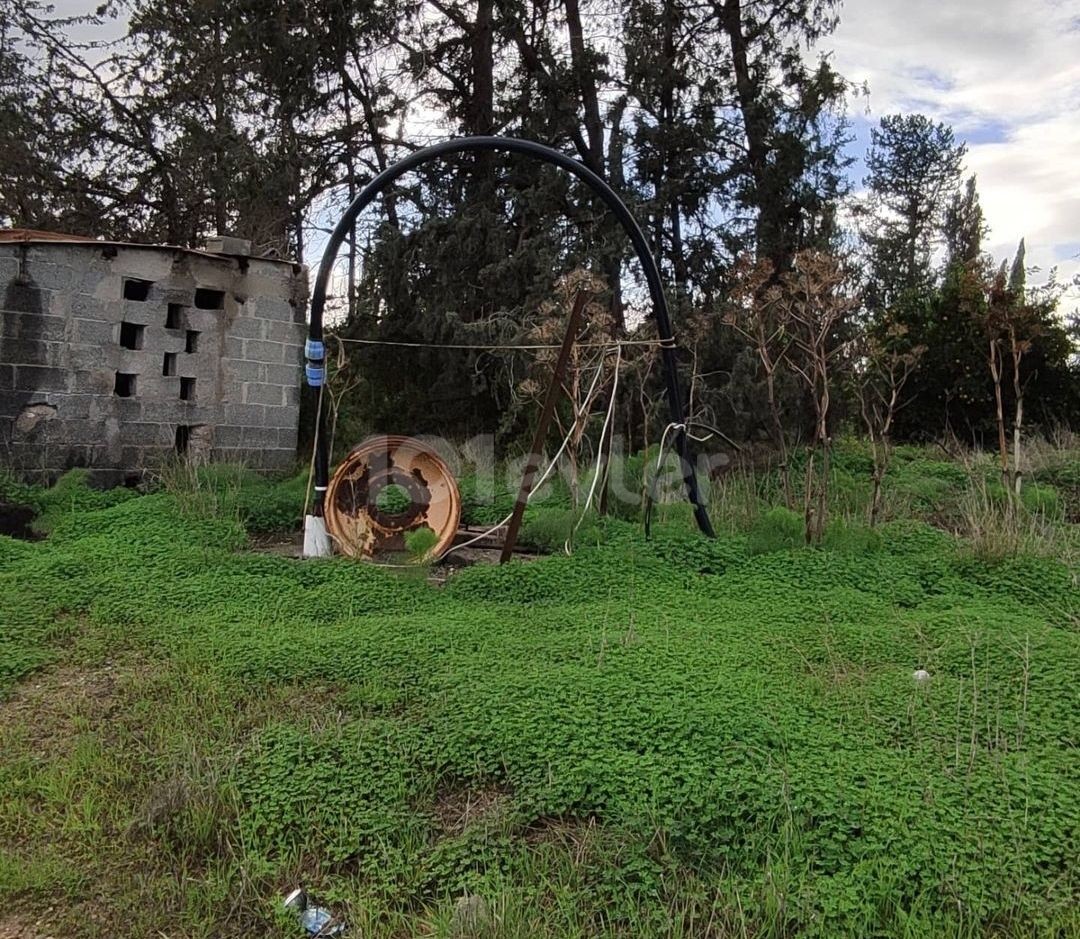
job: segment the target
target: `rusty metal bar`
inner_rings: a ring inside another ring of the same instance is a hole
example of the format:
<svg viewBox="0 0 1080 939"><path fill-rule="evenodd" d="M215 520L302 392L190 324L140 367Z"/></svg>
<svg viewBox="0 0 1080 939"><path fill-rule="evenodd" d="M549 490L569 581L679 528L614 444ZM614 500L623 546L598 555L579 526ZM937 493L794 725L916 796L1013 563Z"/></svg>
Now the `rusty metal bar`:
<svg viewBox="0 0 1080 939"><path fill-rule="evenodd" d="M500 564L506 563L512 555L518 536L524 512L533 484L557 399L562 387L562 380L571 351L579 331L584 310L590 296L583 291L578 291L569 316L566 332L558 354L551 383L547 390L542 409L534 434L528 458L500 557Z"/></svg>

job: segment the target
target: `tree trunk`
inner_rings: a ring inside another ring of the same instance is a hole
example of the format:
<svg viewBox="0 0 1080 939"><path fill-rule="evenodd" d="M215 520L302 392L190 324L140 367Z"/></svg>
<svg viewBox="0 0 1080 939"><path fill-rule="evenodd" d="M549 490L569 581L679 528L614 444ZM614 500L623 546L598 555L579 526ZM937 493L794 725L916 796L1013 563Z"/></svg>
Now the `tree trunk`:
<svg viewBox="0 0 1080 939"><path fill-rule="evenodd" d="M611 295L610 311L613 319L613 330L616 337L625 335L626 329L621 278L623 234L617 222L606 213L609 229L614 235L607 259L606 273ZM620 195L626 185L623 168L624 138L621 125L628 100L623 95L609 111L610 126L607 165L609 183Z"/></svg>
<svg viewBox="0 0 1080 939"><path fill-rule="evenodd" d="M214 142L213 146L214 166L214 221L217 234L226 234L228 226L227 216L226 175L224 146L228 136L223 69L224 53L220 18L215 17L214 26L214 39L215 45L213 87L214 125Z"/></svg>
<svg viewBox="0 0 1080 939"><path fill-rule="evenodd" d="M494 125L493 0L479 0L472 41L473 93L471 105L472 120L470 122L474 133L484 135L493 133Z"/></svg>
<svg viewBox="0 0 1080 939"><path fill-rule="evenodd" d="M885 466L875 463L875 467L872 477L872 492L871 503L869 513L869 525L872 529L876 526L880 512L882 482L885 471Z"/></svg>
<svg viewBox="0 0 1080 939"><path fill-rule="evenodd" d="M342 89L342 102L347 130L344 142L344 159L347 175L348 199L350 204L354 201L356 194L356 172L354 146L355 136L352 132L352 120L351 97L347 83L343 82ZM348 233L347 318L347 323L355 323L356 303L357 253L356 228L355 223Z"/></svg>
<svg viewBox="0 0 1080 939"><path fill-rule="evenodd" d="M1017 340L1016 330L1014 326L1010 331L1010 342L1013 365L1013 384L1015 405L1013 427L1013 483L1015 495L1019 497L1021 493L1022 481L1021 456L1021 438L1023 418L1023 408L1024 390L1020 375L1020 368L1023 352Z"/></svg>
<svg viewBox="0 0 1080 939"><path fill-rule="evenodd" d="M749 61L747 37L744 32L741 0L727 0L718 10L721 24L729 42L736 88L737 106L742 118L750 170L754 188L754 203L759 212L755 223L758 258L768 258L773 264L773 278L777 277L789 267L790 250L783 245L778 223L778 208L775 204L775 198L768 193L769 119L760 96L759 86L752 73Z"/></svg>
<svg viewBox="0 0 1080 939"><path fill-rule="evenodd" d="M1005 426L1001 381L1001 365L997 340L991 338L989 345L988 360L994 386L999 453L1002 483L1008 493L1011 489L1009 475L1008 449Z"/></svg>
<svg viewBox="0 0 1080 939"><path fill-rule="evenodd" d="M472 95L467 110L467 128L470 133L478 135L490 135L494 133L494 49L493 22L494 0L479 0L471 40ZM478 151L475 155L476 171L472 194L475 199L489 196L494 184L494 162L493 153L489 151Z"/></svg>
<svg viewBox="0 0 1080 939"><path fill-rule="evenodd" d="M815 531L815 543L821 544L827 521L828 508L827 499L831 466L831 442L827 432L827 415L829 404L829 395L827 383L823 383L820 434L820 446L822 454L822 462L818 484L817 501L818 505L817 509Z"/></svg>
<svg viewBox="0 0 1080 939"><path fill-rule="evenodd" d="M1022 481L1021 458L1021 430L1023 418L1023 392L1017 394L1015 404L1015 414L1013 432L1013 482L1014 492L1017 497L1021 496Z"/></svg>
<svg viewBox="0 0 1080 939"><path fill-rule="evenodd" d="M765 370L767 395L771 418L774 444L780 455L780 470L786 508L794 509L794 497L790 479L789 456L775 385L775 376L776 366L771 360L764 345L760 345L759 352ZM764 342L763 334L759 337L759 342Z"/></svg>
<svg viewBox="0 0 1080 939"><path fill-rule="evenodd" d="M590 67L584 37L578 0L565 0L565 4L572 68L583 108L583 119L588 147L586 161L590 168L599 174L604 172L603 126L600 115L597 90L594 71Z"/></svg>
<svg viewBox="0 0 1080 939"><path fill-rule="evenodd" d="M672 0L665 0L663 10L662 41L662 57L659 67L661 74L659 139L661 154L657 185L658 201L656 212L662 217L665 213L664 204L660 201L671 161L669 156L671 136L676 117L675 56L675 12ZM688 272L683 250L681 212L678 195L673 193L666 201L666 211L670 225L670 256L677 300L676 311L685 314L687 305L688 283Z"/></svg>
<svg viewBox="0 0 1080 939"><path fill-rule="evenodd" d="M804 538L807 545L811 544L813 537L813 516L814 466L816 451L816 447L811 447L808 454L804 478L803 509L804 525Z"/></svg>

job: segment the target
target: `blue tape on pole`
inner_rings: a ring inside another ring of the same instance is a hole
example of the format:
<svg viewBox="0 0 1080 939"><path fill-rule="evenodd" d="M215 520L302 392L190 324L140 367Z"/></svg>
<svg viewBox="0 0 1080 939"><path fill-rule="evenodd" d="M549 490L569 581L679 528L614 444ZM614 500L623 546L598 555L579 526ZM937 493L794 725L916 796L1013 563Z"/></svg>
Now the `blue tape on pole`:
<svg viewBox="0 0 1080 939"><path fill-rule="evenodd" d="M321 360L325 358L325 347L323 342L317 340L307 339L305 346L305 357L309 360Z"/></svg>
<svg viewBox="0 0 1080 939"><path fill-rule="evenodd" d="M306 367L306 376L308 385L312 387L319 387L323 385L325 378L325 369L321 366L316 366L309 364Z"/></svg>

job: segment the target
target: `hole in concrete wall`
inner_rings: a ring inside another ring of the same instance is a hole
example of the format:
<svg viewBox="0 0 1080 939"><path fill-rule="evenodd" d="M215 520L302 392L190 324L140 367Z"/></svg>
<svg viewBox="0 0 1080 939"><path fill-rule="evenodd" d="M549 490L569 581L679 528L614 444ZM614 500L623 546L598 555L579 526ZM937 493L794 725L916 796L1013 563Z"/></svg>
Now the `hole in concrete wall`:
<svg viewBox="0 0 1080 939"><path fill-rule="evenodd" d="M176 303L170 303L167 307L167 311L165 328L170 329L180 329L183 319L183 305Z"/></svg>
<svg viewBox="0 0 1080 939"><path fill-rule="evenodd" d="M194 304L196 308L210 310L223 308L225 295L224 291L216 290L208 288L197 288L195 292Z"/></svg>
<svg viewBox="0 0 1080 939"><path fill-rule="evenodd" d="M136 393L136 385L137 375L132 373L125 373L117 371L115 375L114 394L120 397L133 397Z"/></svg>
<svg viewBox="0 0 1080 939"><path fill-rule="evenodd" d="M145 330L144 326L124 321L120 324L120 331L119 344L124 348L134 350L139 350L143 348Z"/></svg>
<svg viewBox="0 0 1080 939"><path fill-rule="evenodd" d="M213 425L203 424L195 425L180 425L176 427L175 447L177 452L181 454L187 454L193 457L207 458L211 455L213 446Z"/></svg>
<svg viewBox="0 0 1080 939"><path fill-rule="evenodd" d="M182 377L180 380L180 399L184 401L190 401L194 400L195 394L196 379L192 377Z"/></svg>
<svg viewBox="0 0 1080 939"><path fill-rule="evenodd" d="M168 377L174 377L177 373L177 353L165 353L163 361L162 375Z"/></svg>
<svg viewBox="0 0 1080 939"><path fill-rule="evenodd" d="M126 300L146 302L153 282L134 278L125 278L123 282L123 298Z"/></svg>
<svg viewBox="0 0 1080 939"><path fill-rule="evenodd" d="M123 478L123 486L130 489L136 489L141 484L142 478L141 473L126 473Z"/></svg>
<svg viewBox="0 0 1080 939"><path fill-rule="evenodd" d="M198 346L199 332L194 330L187 330L185 344L185 352L189 354L197 352Z"/></svg>

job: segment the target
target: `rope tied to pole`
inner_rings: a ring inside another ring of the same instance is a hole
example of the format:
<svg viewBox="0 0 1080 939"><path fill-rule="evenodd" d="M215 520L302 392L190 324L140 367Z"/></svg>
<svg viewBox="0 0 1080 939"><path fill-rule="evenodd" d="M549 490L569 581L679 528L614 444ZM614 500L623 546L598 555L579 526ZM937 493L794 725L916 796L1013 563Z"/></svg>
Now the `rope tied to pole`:
<svg viewBox="0 0 1080 939"><path fill-rule="evenodd" d="M327 337L339 342L373 346L478 351L536 351L559 350L560 344L518 344L514 343L472 344L386 340L344 337L329 333ZM618 346L647 346L657 348L676 348L675 340L655 339L643 339L639 340L618 340ZM575 342L575 347L579 349L602 348L611 348L611 341Z"/></svg>

